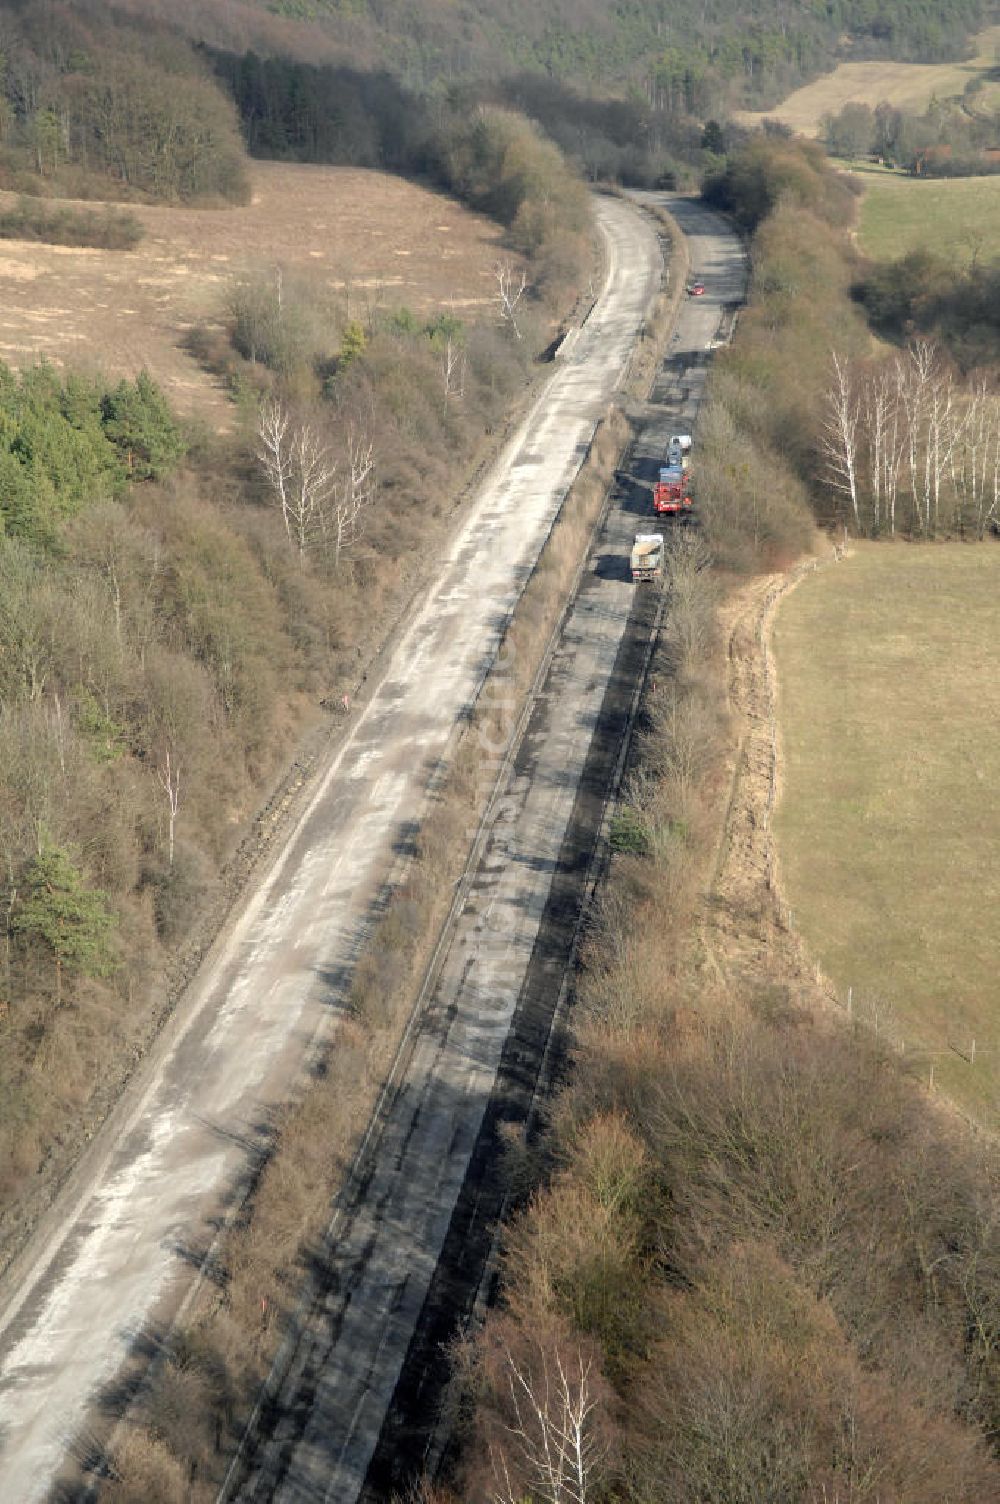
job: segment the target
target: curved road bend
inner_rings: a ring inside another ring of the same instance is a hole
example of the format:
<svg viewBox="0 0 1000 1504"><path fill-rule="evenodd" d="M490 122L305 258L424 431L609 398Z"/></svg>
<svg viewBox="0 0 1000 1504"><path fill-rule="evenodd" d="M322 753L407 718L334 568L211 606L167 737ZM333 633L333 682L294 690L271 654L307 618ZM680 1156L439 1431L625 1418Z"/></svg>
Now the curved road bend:
<svg viewBox="0 0 1000 1504"><path fill-rule="evenodd" d="M634 590L628 565L633 534L653 525L649 490L670 433L693 423L702 399L709 344L745 287L745 261L739 241L720 219L695 202L655 197L671 206L690 241L693 267L707 280L707 297L685 301L632 458L634 481L617 495L566 622L464 906L456 920L439 980L421 1021L403 1083L383 1122L373 1168L355 1205L337 1219L335 1239L323 1251L317 1296L280 1371L227 1496L260 1504L352 1504L360 1498L385 1501L418 1461L422 1422L412 1412L412 1397L427 1389L424 1376L474 1295L488 1236L454 1236L490 1197L488 1135L516 1097L523 1116L524 1083L535 1080L567 958L567 916L583 883L641 654L635 642L651 625L653 594ZM447 1292L440 1311L433 1290L443 1284Z"/></svg>
<svg viewBox="0 0 1000 1504"><path fill-rule="evenodd" d="M397 844L420 814L429 776L482 680L505 622L592 436L597 419L617 387L662 273L655 233L623 202L601 199L595 208L606 251L606 277L592 314L471 506L433 585L392 655L384 680L323 775L309 806L268 876L202 969L137 1082L87 1154L84 1164L5 1283L0 1321L0 1499L18 1504L44 1498L103 1388L120 1372L143 1329L168 1323L192 1277L184 1250L209 1244L212 1220L251 1162L270 1109L288 1096L310 1045L334 1016L344 981Z"/></svg>

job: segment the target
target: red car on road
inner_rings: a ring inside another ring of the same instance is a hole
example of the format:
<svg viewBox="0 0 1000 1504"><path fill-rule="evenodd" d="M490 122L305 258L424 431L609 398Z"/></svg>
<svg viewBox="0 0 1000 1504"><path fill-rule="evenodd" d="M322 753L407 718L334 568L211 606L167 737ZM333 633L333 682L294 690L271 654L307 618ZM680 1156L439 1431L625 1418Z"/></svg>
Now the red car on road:
<svg viewBox="0 0 1000 1504"><path fill-rule="evenodd" d="M702 296L706 293L705 283L698 278L690 283L687 290L689 295L695 297Z"/></svg>

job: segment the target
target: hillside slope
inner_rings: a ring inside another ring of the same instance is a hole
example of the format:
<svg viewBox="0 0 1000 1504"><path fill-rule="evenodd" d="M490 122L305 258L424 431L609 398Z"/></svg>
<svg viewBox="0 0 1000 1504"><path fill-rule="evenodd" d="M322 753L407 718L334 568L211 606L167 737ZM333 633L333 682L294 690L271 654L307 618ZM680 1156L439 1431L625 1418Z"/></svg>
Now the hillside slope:
<svg viewBox="0 0 1000 1504"><path fill-rule="evenodd" d="M887 0L876 12L862 0L837 0L822 8L800 8L792 16L781 0L705 0L696 17L681 0L638 0L610 7L598 0L405 0L119 0L124 9L180 25L194 38L235 50L252 49L317 61L332 60L331 53L356 64L386 67L417 87L441 79L506 75L526 69L595 89L640 84L651 99L662 96L669 107L681 96L686 107L705 114L733 101L772 103L798 83L834 65L848 47L852 55L927 62L963 56L966 38L989 18L983 0L942 0L931 12L917 0Z"/></svg>

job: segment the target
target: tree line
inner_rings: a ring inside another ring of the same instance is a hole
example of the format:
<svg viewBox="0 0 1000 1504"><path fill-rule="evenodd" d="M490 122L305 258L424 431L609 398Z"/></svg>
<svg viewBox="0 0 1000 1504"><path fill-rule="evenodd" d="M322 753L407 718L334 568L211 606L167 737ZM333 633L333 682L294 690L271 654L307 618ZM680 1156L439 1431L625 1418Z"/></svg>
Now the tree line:
<svg viewBox="0 0 1000 1504"><path fill-rule="evenodd" d="M1000 110L978 112L970 107L976 96L975 83L983 84L981 79L968 86L961 102L933 100L923 114L899 109L884 101L873 108L862 102L849 102L837 113L823 118L824 139L831 153L851 160L870 155L889 165L926 177L948 177L989 174L1000 171L997 149L1000 138Z"/></svg>
<svg viewBox="0 0 1000 1504"><path fill-rule="evenodd" d="M831 171L818 147L763 134L732 149L724 166L707 175L705 196L755 232L750 304L740 315L740 340L715 360L710 400L700 421L700 502L718 557L736 559L746 545L756 551L769 537L777 554L802 547L812 518L840 522L863 534L985 536L997 518L993 482L998 420L992 375L1000 352L995 303L997 268L974 259L965 269L922 250L883 266L862 263L843 228L854 219L853 185ZM899 343L899 353L872 358L867 321Z"/></svg>
<svg viewBox="0 0 1000 1504"><path fill-rule="evenodd" d="M956 380L931 342L917 339L901 354L883 362L851 363L832 353L832 372L820 445L824 478L858 534L894 536L897 532L928 537L949 533L980 538L1000 528L1000 400L985 378L963 383Z"/></svg>
<svg viewBox="0 0 1000 1504"><path fill-rule="evenodd" d="M963 262L922 248L891 261L863 266L852 285L852 294L865 310L873 327L882 337L901 344L915 337L932 337L965 372L995 366L1000 348L1000 269L985 231L967 231L956 248L967 259Z"/></svg>
<svg viewBox="0 0 1000 1504"><path fill-rule="evenodd" d="M218 40L238 33L220 6L204 14L153 6L154 21L135 4L3 1L0 11L0 163L7 185L27 189L41 178L49 190L82 195L109 192L171 200L241 199L246 191L243 156L230 105L212 83L213 69L238 102L246 142L253 153L438 174L442 169L436 139L478 103L527 105L583 171L645 185L675 177L678 167L703 167L702 124L740 104L766 105L835 60L845 34L852 36L852 54L933 57L956 54L981 20L979 0L956 0L930 22L923 6L898 0L874 22L865 6L849 3L789 19L778 0L734 17L729 0L711 0L696 26L686 12L650 1L609 14L596 4L575 15L572 29L538 6L507 0L507 15L473 11L457 56L435 13L411 6L405 14L359 6L331 10L299 34L271 22L248 26L261 51L226 51ZM341 54L365 60L361 67L307 60L329 52L342 32ZM596 99L611 87L620 98ZM201 56L187 38L204 41Z"/></svg>
<svg viewBox="0 0 1000 1504"><path fill-rule="evenodd" d="M409 90L388 73L364 73L354 69L216 52L211 54L216 73L233 94L252 155L376 168L424 177L509 227L515 248L535 256L545 241L554 255L560 240L574 241L587 217L578 181L565 178L562 155L511 110L484 108L482 99L460 89L438 102Z"/></svg>

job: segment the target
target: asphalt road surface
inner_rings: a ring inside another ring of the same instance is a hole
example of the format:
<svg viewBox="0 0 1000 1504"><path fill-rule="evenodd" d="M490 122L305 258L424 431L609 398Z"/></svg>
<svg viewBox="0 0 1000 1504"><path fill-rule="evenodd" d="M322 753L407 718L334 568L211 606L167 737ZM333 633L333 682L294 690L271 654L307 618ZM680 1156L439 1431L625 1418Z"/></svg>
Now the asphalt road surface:
<svg viewBox="0 0 1000 1504"><path fill-rule="evenodd" d="M599 201L607 274L591 316L472 505L435 584L405 630L382 682L320 780L314 797L270 873L214 950L142 1071L0 1292L0 1499L28 1504L50 1492L69 1451L86 1435L88 1419L147 1329L168 1323L193 1275L187 1250L205 1245L207 1227L252 1160L269 1113L299 1074L311 1044L334 1025L345 979L393 859L395 845L419 816L429 778L446 748L453 726L472 702L499 637L563 496L584 454L597 419L616 389L662 271L657 241L649 225L618 200ZM412 1102L431 1101L427 1078L441 1061L456 1061L449 1115L428 1130L423 1150L434 1162L434 1186L422 1180L392 1206L391 1217L411 1217L426 1230L420 1258L410 1256L409 1228L400 1227L395 1252L386 1243L378 1276L366 1297L371 1321L379 1333L409 1319L419 1306L419 1285L431 1278L438 1205L455 1196L461 1170L462 1145L471 1147L519 964L529 951L544 904L548 845L535 857L517 860L511 848L493 853L507 867L472 946L483 962L456 1006L454 1034L418 1056L425 1078L412 1081ZM569 759L584 745L598 680L612 654L603 640L629 602L622 578L578 625L579 644L568 656L592 664L590 695L560 730ZM540 829L555 840L561 808L572 795L571 766L552 765L531 807ZM366 1413L344 1444L331 1437L325 1445L347 1458L356 1437L377 1435L378 1415ZM516 916L517 928L497 951L484 942ZM360 1477L369 1440L359 1440L351 1477ZM385 1293L403 1291L391 1312L384 1311ZM697 266L711 275L710 245ZM711 307L691 316L711 325ZM402 1151L406 1132L390 1124Z"/></svg>
<svg viewBox="0 0 1000 1504"><path fill-rule="evenodd" d="M672 526L651 516L651 488L670 433L696 425L711 344L744 292L745 263L738 239L699 204L670 202L691 243L691 266L706 280L707 296L685 301L633 453L630 478L619 489L569 614L463 909L457 919L440 979L424 1015L403 1084L385 1119L376 1159L355 1206L340 1219L324 1255L320 1288L282 1367L233 1482L231 1498L289 1504L385 1499L415 1471L429 1397L421 1395L422 1375L476 1289L487 1241L475 1210L461 1207L491 1194L489 1157L476 1154L498 1117L514 1121L541 1063L572 927L573 887L583 883L611 769L623 732L655 592L632 585L628 556L635 531ZM447 1263L444 1322L438 1320L442 1254ZM422 1419L406 1414L416 1396Z"/></svg>

